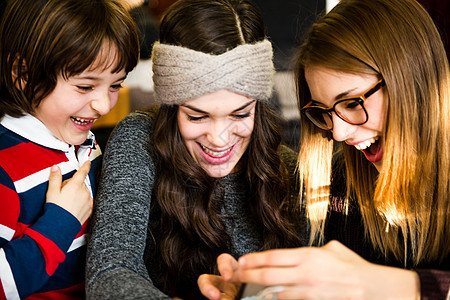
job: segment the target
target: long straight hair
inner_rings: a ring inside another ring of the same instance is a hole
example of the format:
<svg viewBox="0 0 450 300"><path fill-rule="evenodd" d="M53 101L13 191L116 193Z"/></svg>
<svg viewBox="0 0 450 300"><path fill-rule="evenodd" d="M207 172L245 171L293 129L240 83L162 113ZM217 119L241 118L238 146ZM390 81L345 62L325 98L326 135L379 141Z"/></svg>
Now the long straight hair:
<svg viewBox="0 0 450 300"><path fill-rule="evenodd" d="M450 189L450 137L449 116L450 88L449 67L445 51L438 32L432 20L423 7L414 0L342 0L330 13L322 17L312 28L307 39L299 51L296 68L299 108L303 107L310 99L310 94L305 78L305 68L319 66L346 73L375 75L385 80L386 85L383 89L386 111L383 141L384 149L382 167L379 173L361 152L346 144L342 144L347 176L347 199L356 198L362 213L366 234L373 245L385 255L392 255L406 264L418 265L423 262L442 260L450 251L449 193ZM323 243L331 177L331 165L333 152L331 134L320 130L303 117L301 123L302 132L299 165L300 178L305 186L308 217L311 224L311 243Z"/></svg>

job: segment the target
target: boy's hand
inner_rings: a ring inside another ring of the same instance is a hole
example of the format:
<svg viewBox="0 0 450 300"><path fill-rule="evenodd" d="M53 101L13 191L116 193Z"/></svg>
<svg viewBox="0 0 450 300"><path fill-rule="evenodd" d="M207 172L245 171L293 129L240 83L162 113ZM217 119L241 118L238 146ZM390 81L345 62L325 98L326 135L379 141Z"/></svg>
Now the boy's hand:
<svg viewBox="0 0 450 300"><path fill-rule="evenodd" d="M53 166L50 173L48 190L46 196L47 202L56 204L66 210L79 220L82 225L88 218L91 214L93 206L93 200L87 187L84 182L84 181L90 170L90 161L86 161L78 171L73 176L73 177L62 182L62 177L61 172L58 166Z"/></svg>

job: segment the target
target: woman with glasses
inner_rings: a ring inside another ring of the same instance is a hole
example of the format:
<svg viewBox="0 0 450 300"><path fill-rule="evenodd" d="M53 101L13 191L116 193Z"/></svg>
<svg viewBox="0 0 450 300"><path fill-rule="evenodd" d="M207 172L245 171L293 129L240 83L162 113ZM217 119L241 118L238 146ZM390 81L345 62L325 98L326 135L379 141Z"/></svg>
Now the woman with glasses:
<svg viewBox="0 0 450 300"><path fill-rule="evenodd" d="M235 282L257 283L276 287L278 299L448 299L450 283L450 220L449 216L450 170L450 81L449 66L444 48L438 32L427 12L414 0L342 0L331 12L321 18L311 29L297 56L296 73L302 131L299 158L299 173L304 192L302 196L310 226L310 244L315 247L268 251L246 255L236 261L226 254L219 256L218 265L221 276L203 275L198 279L203 294L211 299L219 299L219 289L225 293L232 293ZM340 150L334 151L335 141L340 142Z"/></svg>

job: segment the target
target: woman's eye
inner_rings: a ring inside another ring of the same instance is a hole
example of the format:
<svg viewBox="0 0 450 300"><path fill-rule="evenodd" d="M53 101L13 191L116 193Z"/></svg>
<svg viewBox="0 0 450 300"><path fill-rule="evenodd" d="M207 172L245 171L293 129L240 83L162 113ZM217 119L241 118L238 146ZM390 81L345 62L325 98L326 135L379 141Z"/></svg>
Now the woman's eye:
<svg viewBox="0 0 450 300"><path fill-rule="evenodd" d="M250 116L250 112L246 112L248 113L238 114L234 114L233 117L237 119L242 119L246 118Z"/></svg>
<svg viewBox="0 0 450 300"><path fill-rule="evenodd" d="M354 100L353 101L349 101L345 103L345 108L348 109L353 109L361 107L359 102Z"/></svg>
<svg viewBox="0 0 450 300"><path fill-rule="evenodd" d="M191 121L199 121L207 117L205 116L195 116L187 115L188 120Z"/></svg>

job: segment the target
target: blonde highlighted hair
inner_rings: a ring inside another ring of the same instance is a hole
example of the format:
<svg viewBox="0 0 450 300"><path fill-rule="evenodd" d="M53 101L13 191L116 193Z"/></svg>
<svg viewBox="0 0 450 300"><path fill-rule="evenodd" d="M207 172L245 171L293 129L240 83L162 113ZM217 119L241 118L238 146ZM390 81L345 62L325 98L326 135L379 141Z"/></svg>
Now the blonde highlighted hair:
<svg viewBox="0 0 450 300"><path fill-rule="evenodd" d="M363 218L366 234L373 245L386 255L391 255L417 265L421 262L441 260L450 250L449 194L450 190L450 131L449 122L450 82L448 61L440 36L432 20L423 7L414 0L342 0L334 9L314 24L297 57L296 72L299 108L303 107L310 99L310 93L304 75L305 67L323 67L346 73L375 75L385 80L386 85L383 89L386 109L386 121L383 140L384 148L382 167L379 173L360 151L343 143L342 147L347 177L347 199L357 199ZM311 244L324 242L325 218L328 212L333 150L331 136L313 125L308 119L302 116L301 123L302 132L299 159L299 173L304 189L302 200L306 202L307 213L311 228Z"/></svg>

